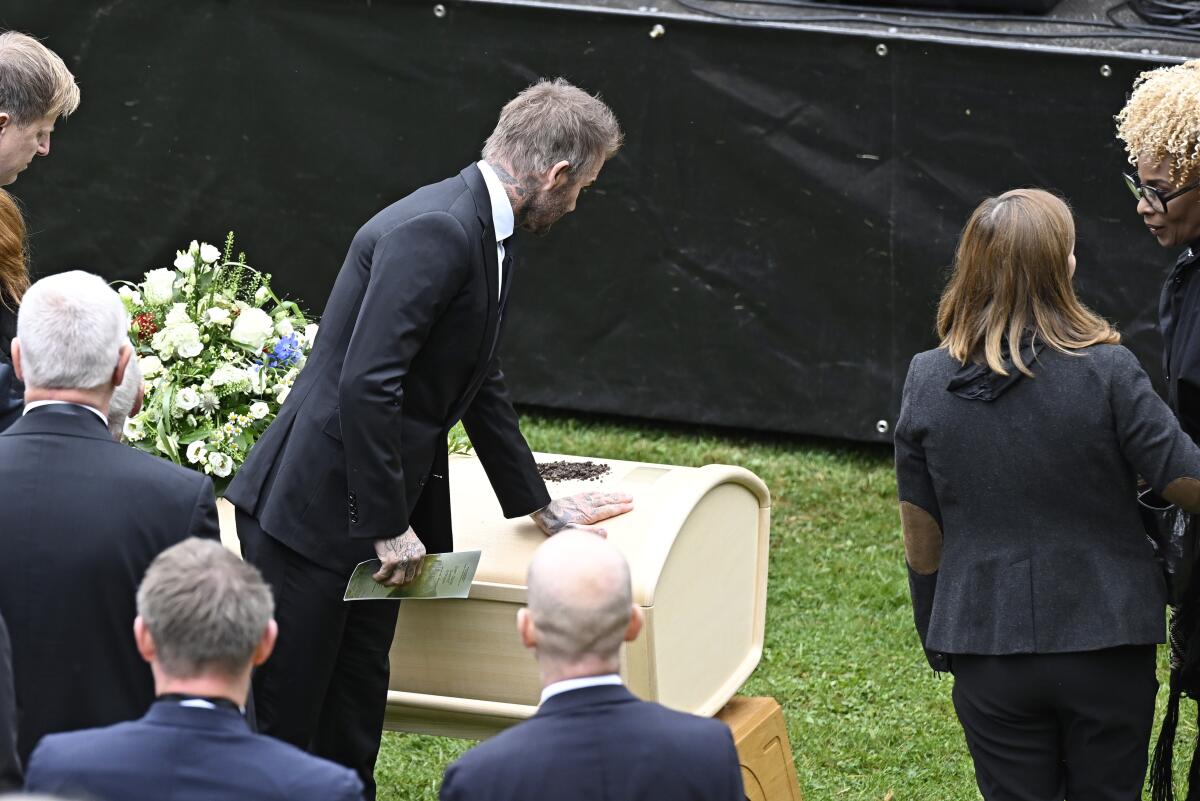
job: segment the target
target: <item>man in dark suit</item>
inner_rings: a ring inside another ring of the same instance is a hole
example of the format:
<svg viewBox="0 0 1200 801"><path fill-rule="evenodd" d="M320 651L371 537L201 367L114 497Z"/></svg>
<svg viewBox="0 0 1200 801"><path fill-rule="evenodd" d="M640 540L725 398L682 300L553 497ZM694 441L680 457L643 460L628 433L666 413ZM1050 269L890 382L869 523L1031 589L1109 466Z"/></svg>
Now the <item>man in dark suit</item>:
<svg viewBox="0 0 1200 801"><path fill-rule="evenodd" d="M590 493L551 502L511 405L497 355L512 280L514 227L542 234L569 211L622 141L616 118L600 100L560 80L537 83L506 105L480 161L451 178L419 190L380 212L358 231L333 288L313 351L277 418L256 445L225 495L238 509L238 530L244 555L261 569L276 592L282 641L275 659L255 674L254 697L260 730L356 769L373 799L373 772L383 724L388 680L388 656L398 608L396 603L342 603L344 588L355 564L379 556L378 581L398 586L415 578L425 552L452 551L446 434L461 418L507 517L530 515L548 535L570 525L587 526L632 508L627 495Z"/></svg>
<svg viewBox="0 0 1200 801"><path fill-rule="evenodd" d="M16 744L16 702L13 688L11 650L6 625L0 616L0 793L20 789L22 782L21 764L17 755Z"/></svg>
<svg viewBox="0 0 1200 801"><path fill-rule="evenodd" d="M362 801L362 785L353 771L315 757L278 740L251 732L243 716L253 667L268 660L277 635L271 592L258 571L215 542L193 538L167 549L153 561L138 592L134 637L140 654L152 666L158 698L143 719L91 730L46 736L35 751L29 765L27 789L104 801L157 801L168 796L175 801Z"/></svg>
<svg viewBox="0 0 1200 801"><path fill-rule="evenodd" d="M738 756L729 729L719 721L692 716L639 700L624 687L618 674L621 643L636 640L642 625L642 610L633 604L629 567L619 552L604 540L588 532L565 532L547 541L536 552L528 570L528 607L518 613L518 629L526 647L535 649L543 686L541 707L533 717L473 749L447 769L439 798L449 801L745 801Z"/></svg>
<svg viewBox="0 0 1200 801"><path fill-rule="evenodd" d="M18 317L18 336L13 343L14 366L26 385L24 417L0 436L0 504L5 520L0 536L0 608L11 637L19 723L17 748L23 760L46 733L113 723L141 715L153 699L153 680L128 635L137 586L151 560L167 547L193 534L217 539L219 530L211 480L204 476L115 442L109 434L106 417L113 389L121 383L131 354L127 317L118 295L99 277L78 271L44 278L27 291Z"/></svg>

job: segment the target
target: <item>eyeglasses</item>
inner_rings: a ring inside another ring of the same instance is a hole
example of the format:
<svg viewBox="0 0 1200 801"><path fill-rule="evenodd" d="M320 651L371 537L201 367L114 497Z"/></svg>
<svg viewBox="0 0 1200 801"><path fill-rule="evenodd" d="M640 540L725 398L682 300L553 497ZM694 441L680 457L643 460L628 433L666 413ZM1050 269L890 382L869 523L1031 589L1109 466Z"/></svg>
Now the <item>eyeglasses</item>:
<svg viewBox="0 0 1200 801"><path fill-rule="evenodd" d="M1192 182L1169 193L1165 193L1155 188L1141 184L1136 177L1124 172L1123 177L1129 190L1138 200L1145 199L1152 210L1158 213L1166 213L1168 201L1194 189L1200 186L1200 180Z"/></svg>

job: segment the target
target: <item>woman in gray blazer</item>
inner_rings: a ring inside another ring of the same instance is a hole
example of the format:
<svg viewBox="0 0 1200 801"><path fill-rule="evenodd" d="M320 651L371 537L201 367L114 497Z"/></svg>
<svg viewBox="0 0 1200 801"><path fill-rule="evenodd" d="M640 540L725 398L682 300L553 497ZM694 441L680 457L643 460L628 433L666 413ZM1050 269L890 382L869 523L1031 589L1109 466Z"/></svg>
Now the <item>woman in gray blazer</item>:
<svg viewBox="0 0 1200 801"><path fill-rule="evenodd" d="M953 697L985 800L1140 799L1156 694L1155 645L1164 641L1166 589L1160 565L1140 520L1135 492L1139 475L1170 502L1200 513L1200 456L1113 327L1079 302L1072 286L1075 233L1070 211L1061 199L1040 190L1015 190L983 202L967 222L937 314L941 347L913 357L895 437L900 510L917 631L933 668L955 674Z"/></svg>

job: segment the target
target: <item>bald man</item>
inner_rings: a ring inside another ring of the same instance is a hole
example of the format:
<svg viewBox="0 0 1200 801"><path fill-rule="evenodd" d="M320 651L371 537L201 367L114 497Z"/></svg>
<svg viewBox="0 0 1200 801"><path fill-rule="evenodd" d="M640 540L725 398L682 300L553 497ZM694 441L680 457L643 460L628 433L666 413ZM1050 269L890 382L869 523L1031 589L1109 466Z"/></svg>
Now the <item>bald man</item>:
<svg viewBox="0 0 1200 801"><path fill-rule="evenodd" d="M633 604L629 567L617 549L595 534L568 530L553 536L537 550L528 570L528 607L518 613L518 630L525 646L535 651L543 687L540 710L529 720L476 747L447 769L440 795L441 801L525 801L540 799L570 801L745 801L739 763L729 729L720 722L674 711L636 698L624 687L618 674L621 644L637 638L643 622L641 609Z"/></svg>

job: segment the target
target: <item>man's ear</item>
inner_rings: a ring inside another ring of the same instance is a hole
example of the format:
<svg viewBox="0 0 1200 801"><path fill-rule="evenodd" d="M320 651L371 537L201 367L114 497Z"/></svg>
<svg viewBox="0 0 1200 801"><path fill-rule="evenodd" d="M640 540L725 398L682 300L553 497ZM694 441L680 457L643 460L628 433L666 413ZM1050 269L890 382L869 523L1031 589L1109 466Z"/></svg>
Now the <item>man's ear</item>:
<svg viewBox="0 0 1200 801"><path fill-rule="evenodd" d="M517 611L517 626L524 647L531 649L536 647L537 643L537 632L532 619L527 608L523 608Z"/></svg>
<svg viewBox="0 0 1200 801"><path fill-rule="evenodd" d="M278 635L278 626L276 620L270 620L259 641L252 656L252 665L256 667L265 663L272 653L276 643Z"/></svg>
<svg viewBox="0 0 1200 801"><path fill-rule="evenodd" d="M2 133L6 130L10 123L12 118L10 114L6 112L0 112L0 133Z"/></svg>
<svg viewBox="0 0 1200 801"><path fill-rule="evenodd" d="M133 352L131 344L124 344L119 353L118 362L113 374L113 388L120 386L123 381L128 364Z"/></svg>
<svg viewBox="0 0 1200 801"><path fill-rule="evenodd" d="M639 635L643 627L644 621L644 614L642 608L635 604L632 607L630 620L625 633L624 640L627 642L633 642Z"/></svg>
<svg viewBox="0 0 1200 801"><path fill-rule="evenodd" d="M135 619L133 628L136 646L143 659L148 663L152 663L156 656L156 650L154 642L148 628L145 624L143 618L139 615Z"/></svg>
<svg viewBox="0 0 1200 801"><path fill-rule="evenodd" d="M546 188L551 189L560 189L570 183L573 178L570 162L562 160L552 166L547 173L546 184Z"/></svg>
<svg viewBox="0 0 1200 801"><path fill-rule="evenodd" d="M10 349L13 368L16 377L24 383L24 379L20 343L18 338L12 338L10 345Z"/></svg>

